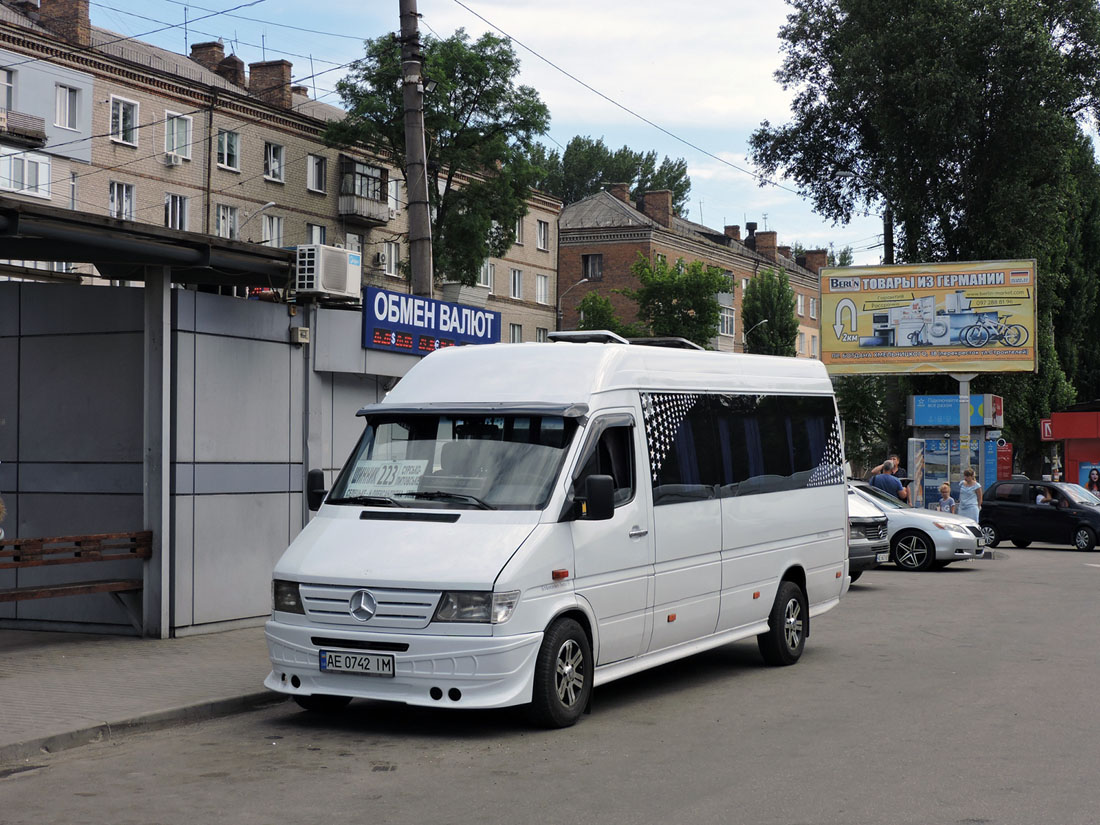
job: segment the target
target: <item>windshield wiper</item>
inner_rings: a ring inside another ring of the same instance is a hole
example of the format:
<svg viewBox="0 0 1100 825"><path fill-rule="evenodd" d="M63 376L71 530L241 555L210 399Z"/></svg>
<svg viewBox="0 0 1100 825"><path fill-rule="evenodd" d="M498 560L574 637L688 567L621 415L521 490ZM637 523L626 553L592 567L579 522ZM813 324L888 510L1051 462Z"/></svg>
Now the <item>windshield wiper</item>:
<svg viewBox="0 0 1100 825"><path fill-rule="evenodd" d="M352 496L326 499L325 504L344 505L358 505L388 507L401 507L403 505L394 499L386 496L372 496L365 495L361 496Z"/></svg>
<svg viewBox="0 0 1100 825"><path fill-rule="evenodd" d="M491 510L496 508L483 500L475 496L468 494L439 490L433 491L418 491L406 492L399 494L415 498L431 500L452 500L463 501L474 504L481 509Z"/></svg>

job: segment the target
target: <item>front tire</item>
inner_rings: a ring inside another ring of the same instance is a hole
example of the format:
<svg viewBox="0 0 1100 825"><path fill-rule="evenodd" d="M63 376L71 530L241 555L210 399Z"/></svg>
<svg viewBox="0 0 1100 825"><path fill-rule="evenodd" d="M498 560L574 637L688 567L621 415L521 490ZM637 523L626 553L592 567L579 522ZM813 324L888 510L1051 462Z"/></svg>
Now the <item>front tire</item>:
<svg viewBox="0 0 1100 825"><path fill-rule="evenodd" d="M1074 537L1074 545L1078 550L1085 551L1090 551L1094 549L1096 541L1096 536L1094 531L1089 527L1082 525L1075 530Z"/></svg>
<svg viewBox="0 0 1100 825"><path fill-rule="evenodd" d="M319 694L308 696L294 696L295 702L303 709L311 712L328 714L342 711L351 701L351 697Z"/></svg>
<svg viewBox="0 0 1100 825"><path fill-rule="evenodd" d="M893 557L896 565L905 570L917 572L930 570L935 560L935 547L930 538L922 533L911 532L901 534L895 537L892 549Z"/></svg>
<svg viewBox="0 0 1100 825"><path fill-rule="evenodd" d="M594 663L588 638L582 627L574 619L564 618L554 622L546 632L536 660L534 679L533 699L529 709L531 720L540 727L559 728L573 726L587 706L592 691Z"/></svg>
<svg viewBox="0 0 1100 825"><path fill-rule="evenodd" d="M792 581L782 581L779 586L769 618L769 630L757 636L758 648L766 664L773 666L786 666L795 664L799 659L804 649L808 622L808 603L802 588Z"/></svg>
<svg viewBox="0 0 1100 825"><path fill-rule="evenodd" d="M1001 537L996 527L990 523L986 522L980 524L980 528L986 541L986 545L991 548L995 547L1000 543Z"/></svg>
<svg viewBox="0 0 1100 825"><path fill-rule="evenodd" d="M861 576L863 571L856 571L854 572L850 572L849 577L851 583L855 583Z"/></svg>

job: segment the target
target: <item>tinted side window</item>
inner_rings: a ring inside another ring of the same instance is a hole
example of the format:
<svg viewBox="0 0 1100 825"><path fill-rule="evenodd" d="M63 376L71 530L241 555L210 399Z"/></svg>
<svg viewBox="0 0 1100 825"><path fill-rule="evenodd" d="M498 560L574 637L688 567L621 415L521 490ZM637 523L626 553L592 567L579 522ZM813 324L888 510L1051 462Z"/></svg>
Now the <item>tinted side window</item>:
<svg viewBox="0 0 1100 825"><path fill-rule="evenodd" d="M614 501L616 506L629 501L633 498L635 490L635 464L633 450L633 428L629 426L611 426L603 431L584 463L576 478L576 488L583 491L584 480L590 475L610 475L614 481Z"/></svg>
<svg viewBox="0 0 1100 825"><path fill-rule="evenodd" d="M1019 501L1023 488L1023 484L1004 483L1006 484L1000 484L990 491L992 494L990 498L997 501Z"/></svg>
<svg viewBox="0 0 1100 825"><path fill-rule="evenodd" d="M642 400L650 462L655 505L710 498L714 497L721 477L721 459L719 451L719 441L714 423L714 401L711 395L684 393L642 393Z"/></svg>

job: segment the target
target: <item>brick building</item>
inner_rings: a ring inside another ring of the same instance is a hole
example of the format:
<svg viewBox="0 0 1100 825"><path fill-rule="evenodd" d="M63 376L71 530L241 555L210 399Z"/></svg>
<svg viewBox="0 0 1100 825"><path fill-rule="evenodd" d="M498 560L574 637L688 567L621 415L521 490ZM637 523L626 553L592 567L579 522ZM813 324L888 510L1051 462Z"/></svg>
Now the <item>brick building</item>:
<svg viewBox="0 0 1100 825"><path fill-rule="evenodd" d="M625 321L636 320L636 303L615 291L639 286L629 269L640 253L648 259L663 255L670 263L682 258L688 262L697 260L725 271L731 279L731 291L717 296L722 307L721 330L711 346L722 351L741 351L743 330L738 320L745 285L761 268L783 269L787 274L795 294L796 312L799 322L798 355L817 358L820 339L820 285L817 271L827 263L825 250L813 250L794 260L789 247L778 247L776 231L757 232L755 223L747 224L748 235L742 240L740 226L727 226L722 232L679 218L674 214L670 190L648 192L637 204L629 199L627 184L615 184L608 189L566 206L560 217L559 261L559 292L562 296L562 329L575 328L579 320L577 305L588 292L596 292L612 301L617 315ZM589 282L573 286L586 277Z"/></svg>
<svg viewBox="0 0 1100 825"><path fill-rule="evenodd" d="M324 145L325 122L344 117L343 109L309 98L307 87L292 82L292 63L279 59L246 65L219 42L194 44L188 57L90 25L88 0L0 0L0 193L132 221L276 246L324 243L363 252L363 284L408 292L400 261L408 255L404 176L387 155L362 148L339 150ZM533 342L553 326L556 291L556 227L561 203L535 194L523 223L524 237L502 259L489 261L483 287L463 290L447 285L437 297L469 301L501 312L504 337ZM0 276L96 280L96 271L88 265L69 267L16 261L4 266Z"/></svg>

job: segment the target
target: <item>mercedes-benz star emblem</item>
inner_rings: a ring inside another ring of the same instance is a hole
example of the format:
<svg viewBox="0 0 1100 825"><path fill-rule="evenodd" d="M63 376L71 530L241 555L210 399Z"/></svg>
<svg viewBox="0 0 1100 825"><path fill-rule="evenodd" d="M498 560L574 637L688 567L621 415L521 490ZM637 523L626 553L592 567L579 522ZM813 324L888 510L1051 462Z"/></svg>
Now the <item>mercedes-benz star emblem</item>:
<svg viewBox="0 0 1100 825"><path fill-rule="evenodd" d="M349 601L349 612L355 619L361 622L367 622L374 616L377 610L377 602L373 594L367 590L357 590L351 597Z"/></svg>

